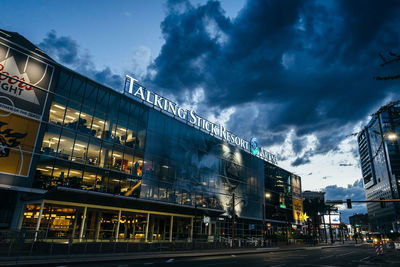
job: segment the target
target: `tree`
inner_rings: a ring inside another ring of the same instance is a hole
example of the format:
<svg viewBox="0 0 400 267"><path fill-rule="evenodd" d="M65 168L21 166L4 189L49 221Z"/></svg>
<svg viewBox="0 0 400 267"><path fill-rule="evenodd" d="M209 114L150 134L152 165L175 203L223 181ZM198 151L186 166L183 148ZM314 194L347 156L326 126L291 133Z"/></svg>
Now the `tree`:
<svg viewBox="0 0 400 267"><path fill-rule="evenodd" d="M317 228L319 233L319 231L321 223L320 216L326 214L333 211L338 211L337 207L331 204L326 204L323 200L316 198L312 199L308 199L304 201L303 200L303 204L304 212L306 213L310 216L313 230L312 235L317 238L317 234L316 230Z"/></svg>
<svg viewBox="0 0 400 267"><path fill-rule="evenodd" d="M397 54L392 52L389 52L387 57L384 56L380 53L379 55L383 62L383 63L380 64L381 67L384 67L391 64L400 62L400 55ZM395 74L394 75L378 76L374 78L377 80L389 80L400 79L400 74Z"/></svg>

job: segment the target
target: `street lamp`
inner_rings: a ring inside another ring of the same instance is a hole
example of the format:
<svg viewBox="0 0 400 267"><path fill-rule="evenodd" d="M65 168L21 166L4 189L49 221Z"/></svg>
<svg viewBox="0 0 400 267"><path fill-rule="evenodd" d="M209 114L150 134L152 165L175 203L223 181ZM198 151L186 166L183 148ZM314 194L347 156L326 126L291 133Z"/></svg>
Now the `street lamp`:
<svg viewBox="0 0 400 267"><path fill-rule="evenodd" d="M266 218L265 211L266 206L265 203L265 199L268 199L268 201L271 197L271 193L270 192L266 192L265 194L265 198L263 198L263 208L262 212L263 218L263 225L262 229L263 233L263 243L265 243L266 230L265 223L265 216Z"/></svg>
<svg viewBox="0 0 400 267"><path fill-rule="evenodd" d="M389 132L388 134L387 132L387 138L391 141L395 141L398 137L397 133L393 132Z"/></svg>

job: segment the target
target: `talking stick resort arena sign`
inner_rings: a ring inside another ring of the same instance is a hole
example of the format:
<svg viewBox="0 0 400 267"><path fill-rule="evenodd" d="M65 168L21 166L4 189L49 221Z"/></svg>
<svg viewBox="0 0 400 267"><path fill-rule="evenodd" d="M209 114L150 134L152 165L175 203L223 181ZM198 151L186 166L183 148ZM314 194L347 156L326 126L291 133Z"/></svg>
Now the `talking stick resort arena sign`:
<svg viewBox="0 0 400 267"><path fill-rule="evenodd" d="M30 54L29 55L0 38L0 173L22 176L28 176L33 153L35 146L39 127L48 95L52 77L54 71L54 67L46 63L37 56Z"/></svg>
<svg viewBox="0 0 400 267"><path fill-rule="evenodd" d="M155 109L163 111L171 115L175 118L182 120L193 126L202 130L211 135L222 139L256 156L274 164L277 164L276 156L259 146L256 138L252 138L250 142L245 140L231 132L226 130L224 126L211 122L196 114L195 110L187 110L179 106L175 103L150 91L139 85L137 80L126 74L124 92L142 100L142 102L151 106Z"/></svg>

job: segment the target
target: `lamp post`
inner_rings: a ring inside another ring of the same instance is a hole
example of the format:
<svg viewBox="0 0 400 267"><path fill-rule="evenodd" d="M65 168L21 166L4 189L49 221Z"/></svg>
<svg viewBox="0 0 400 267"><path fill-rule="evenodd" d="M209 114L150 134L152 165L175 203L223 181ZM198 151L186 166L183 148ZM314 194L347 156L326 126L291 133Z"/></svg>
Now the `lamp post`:
<svg viewBox="0 0 400 267"><path fill-rule="evenodd" d="M265 210L266 206L265 203L265 199L269 199L268 200L271 198L271 194L268 192L266 192L265 195L265 197L263 197L263 208L262 212L263 220L263 242L265 243L266 230L265 223L265 216L266 218Z"/></svg>
<svg viewBox="0 0 400 267"><path fill-rule="evenodd" d="M391 196L393 200L396 197L393 195L392 180L392 176L389 165L389 160L388 156L389 156L386 150L386 147L384 143L385 141L385 139L387 139L392 142L394 142L396 141L398 137L397 133L391 130L387 130L387 131L383 133L383 128L379 120L380 132L380 133L382 140L383 153L384 155L386 166L388 177L390 182L389 183L391 192ZM397 203L393 203L394 206L396 210L395 221L397 221ZM393 224L393 230L395 230Z"/></svg>

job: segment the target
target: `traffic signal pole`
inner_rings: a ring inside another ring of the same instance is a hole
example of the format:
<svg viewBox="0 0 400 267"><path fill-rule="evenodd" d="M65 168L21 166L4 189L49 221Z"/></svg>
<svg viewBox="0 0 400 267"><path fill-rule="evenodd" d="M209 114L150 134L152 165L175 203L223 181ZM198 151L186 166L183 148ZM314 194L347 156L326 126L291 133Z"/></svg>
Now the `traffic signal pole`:
<svg viewBox="0 0 400 267"><path fill-rule="evenodd" d="M378 203L393 202L400 202L400 199L391 199L373 200L360 200L354 201L356 200L347 199L346 201L340 200L327 200L326 203L329 204L338 204L353 203L372 203L376 202ZM351 204L350 207L348 208L351 208Z"/></svg>

